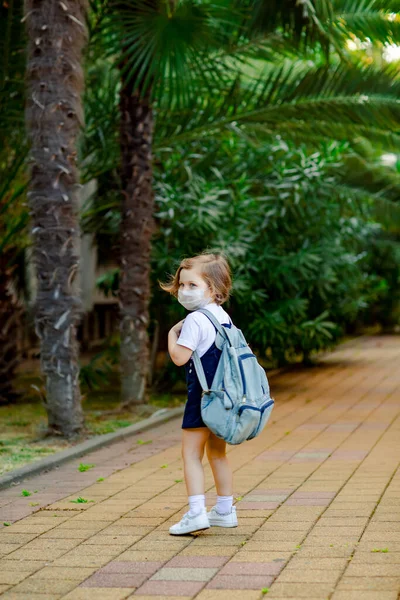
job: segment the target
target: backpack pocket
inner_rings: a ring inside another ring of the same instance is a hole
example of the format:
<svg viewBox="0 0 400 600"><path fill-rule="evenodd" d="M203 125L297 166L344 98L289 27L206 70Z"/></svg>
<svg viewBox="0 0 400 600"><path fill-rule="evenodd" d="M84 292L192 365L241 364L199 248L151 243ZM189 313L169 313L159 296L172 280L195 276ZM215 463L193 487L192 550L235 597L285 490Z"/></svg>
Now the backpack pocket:
<svg viewBox="0 0 400 600"><path fill-rule="evenodd" d="M226 433L232 416L231 403L226 394L222 391L218 392L214 391L209 394L204 394L201 401L201 412L202 418L207 427L218 437L225 440Z"/></svg>
<svg viewBox="0 0 400 600"><path fill-rule="evenodd" d="M257 428L260 420L260 410L252 404L241 404L237 411L231 411L232 416L226 438L227 443L234 445L239 444L247 440Z"/></svg>
<svg viewBox="0 0 400 600"><path fill-rule="evenodd" d="M260 418L258 426L248 439L250 440L256 437L262 431L269 419L274 405L274 399L269 399L261 405L259 409L260 411Z"/></svg>

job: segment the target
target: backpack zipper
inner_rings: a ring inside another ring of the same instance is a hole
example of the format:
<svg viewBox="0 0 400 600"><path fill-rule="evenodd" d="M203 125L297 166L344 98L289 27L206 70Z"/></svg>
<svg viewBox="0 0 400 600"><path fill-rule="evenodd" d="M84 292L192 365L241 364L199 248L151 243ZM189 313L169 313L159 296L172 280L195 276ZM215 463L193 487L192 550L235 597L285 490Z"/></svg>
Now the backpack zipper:
<svg viewBox="0 0 400 600"><path fill-rule="evenodd" d="M246 409L258 411L262 414L268 407L274 404L274 401L272 400L266 403L261 407L260 408L249 405L241 406L238 411L238 415L240 416L242 412Z"/></svg>
<svg viewBox="0 0 400 600"><path fill-rule="evenodd" d="M232 404L232 409L234 405L234 403L230 395L226 389L225 387L224 378L222 381L222 391L226 393L228 397Z"/></svg>

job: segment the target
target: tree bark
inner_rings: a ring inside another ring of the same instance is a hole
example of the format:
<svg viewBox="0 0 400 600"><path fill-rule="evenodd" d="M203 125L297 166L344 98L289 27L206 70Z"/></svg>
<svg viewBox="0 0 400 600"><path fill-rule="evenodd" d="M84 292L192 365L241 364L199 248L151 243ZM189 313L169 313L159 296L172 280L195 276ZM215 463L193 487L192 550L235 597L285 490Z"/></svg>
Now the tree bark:
<svg viewBox="0 0 400 600"><path fill-rule="evenodd" d="M26 0L25 7L28 38L26 123L31 144L31 172L29 200L32 221L33 255L37 278L37 296L34 310L36 331L41 341L41 368L46 377L46 405L50 430L69 437L79 432L83 425L79 380L78 347L76 333L82 310L77 278L79 259L78 183L78 173L76 165L76 142L83 119L81 96L83 89L82 53L87 37L85 22L86 0Z"/></svg>
<svg viewBox="0 0 400 600"><path fill-rule="evenodd" d="M122 191L120 260L121 272L119 293L121 346L121 398L123 406L128 407L146 402L146 389L150 358L148 333L150 288L150 257L153 226L154 196L152 186L152 152L153 114L149 95L141 95L138 90L133 91L132 84L122 81L120 96L121 126L120 131L121 157L121 175Z"/></svg>

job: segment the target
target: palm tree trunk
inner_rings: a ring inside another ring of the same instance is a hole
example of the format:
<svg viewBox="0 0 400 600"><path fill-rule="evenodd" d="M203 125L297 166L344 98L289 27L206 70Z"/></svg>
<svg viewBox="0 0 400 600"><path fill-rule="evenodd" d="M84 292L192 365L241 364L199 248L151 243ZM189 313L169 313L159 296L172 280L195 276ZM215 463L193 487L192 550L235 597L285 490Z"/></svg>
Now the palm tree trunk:
<svg viewBox="0 0 400 600"><path fill-rule="evenodd" d="M140 404L146 402L146 387L149 368L149 342L147 329L149 320L150 276L150 257L153 222L154 196L152 186L152 152L153 114L149 96L132 89L132 85L123 80L120 95L121 125L120 133L121 155L121 175L122 193L121 246L120 252L121 270L119 297L121 316L120 326L121 338L121 399L124 407Z"/></svg>
<svg viewBox="0 0 400 600"><path fill-rule="evenodd" d="M85 0L66 0L62 2L50 0L26 0L25 8L28 37L27 90L26 122L31 143L31 175L29 201L32 219L33 251L37 277L37 294L34 312L36 331L41 341L41 366L46 378L46 405L50 430L69 437L79 432L84 425L79 384L78 346L76 332L81 315L81 303L77 282L80 232L77 211L78 172L76 165L76 140L83 121L81 95L83 88L82 53L86 38L85 16L86 10Z"/></svg>

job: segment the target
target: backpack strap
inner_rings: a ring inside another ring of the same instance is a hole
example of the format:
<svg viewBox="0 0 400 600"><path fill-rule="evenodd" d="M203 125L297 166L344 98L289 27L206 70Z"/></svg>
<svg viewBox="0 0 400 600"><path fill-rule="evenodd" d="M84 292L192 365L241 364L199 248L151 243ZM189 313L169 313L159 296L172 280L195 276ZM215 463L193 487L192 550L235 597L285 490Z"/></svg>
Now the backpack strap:
<svg viewBox="0 0 400 600"><path fill-rule="evenodd" d="M210 391L207 382L202 362L197 352L195 350L192 356L194 365L199 382L202 388L204 393L208 393ZM218 321L211 311L204 309L199 309L196 311L204 314L211 322L219 333L231 344L230 340L229 335L226 328Z"/></svg>
<svg viewBox="0 0 400 600"><path fill-rule="evenodd" d="M208 309L201 308L203 309L197 309L199 310L196 312L200 312L203 314L209 319L220 334L224 337L230 341L227 332L226 328L219 322L212 312L207 310Z"/></svg>
<svg viewBox="0 0 400 600"><path fill-rule="evenodd" d="M197 352L195 350L192 355L194 365L199 382L204 393L205 392L209 392L209 388L207 382L204 370L203 365L199 356Z"/></svg>

